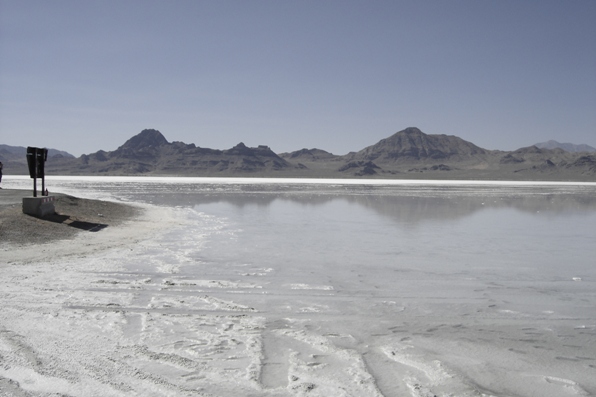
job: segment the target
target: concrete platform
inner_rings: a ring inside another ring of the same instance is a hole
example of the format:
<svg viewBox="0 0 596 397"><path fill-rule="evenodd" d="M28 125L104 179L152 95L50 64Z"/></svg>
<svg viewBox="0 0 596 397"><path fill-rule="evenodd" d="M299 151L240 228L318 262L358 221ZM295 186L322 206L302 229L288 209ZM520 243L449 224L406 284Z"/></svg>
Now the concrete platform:
<svg viewBox="0 0 596 397"><path fill-rule="evenodd" d="M54 205L55 197L53 196L43 196L39 197L22 197L22 207L23 213L41 218L55 213L55 209Z"/></svg>

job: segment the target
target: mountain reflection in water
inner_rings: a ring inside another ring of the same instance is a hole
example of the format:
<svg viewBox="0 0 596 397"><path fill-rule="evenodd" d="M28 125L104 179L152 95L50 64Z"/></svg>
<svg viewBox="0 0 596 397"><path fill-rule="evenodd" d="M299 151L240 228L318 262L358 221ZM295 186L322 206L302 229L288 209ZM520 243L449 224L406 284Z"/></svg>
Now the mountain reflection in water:
<svg viewBox="0 0 596 397"><path fill-rule="evenodd" d="M489 187L450 187L370 186L346 187L294 186L246 185L226 186L224 192L218 185L188 185L169 192L154 192L151 197L152 204L202 208L205 204L226 203L236 207L253 206L266 207L277 201L282 201L307 206L321 206L337 200L343 200L364 207L399 223L413 223L436 220L456 220L487 209L511 209L540 216L549 215L566 215L592 212L596 211L596 197L593 187ZM142 197L130 197L141 201Z"/></svg>

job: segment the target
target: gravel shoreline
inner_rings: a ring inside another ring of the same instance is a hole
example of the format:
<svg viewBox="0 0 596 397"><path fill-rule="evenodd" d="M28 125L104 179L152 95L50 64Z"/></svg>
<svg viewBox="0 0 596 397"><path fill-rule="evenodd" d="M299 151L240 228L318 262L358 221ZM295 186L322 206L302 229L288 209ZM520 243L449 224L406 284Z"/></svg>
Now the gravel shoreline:
<svg viewBox="0 0 596 397"><path fill-rule="evenodd" d="M2 189L0 193L0 245L4 246L21 247L52 242L62 240L72 239L81 233L95 233L107 228L119 225L140 215L143 210L130 205L112 202L80 198L63 194L54 194L56 214L42 218L38 218L23 213L21 199L31 195L28 191L22 190Z"/></svg>

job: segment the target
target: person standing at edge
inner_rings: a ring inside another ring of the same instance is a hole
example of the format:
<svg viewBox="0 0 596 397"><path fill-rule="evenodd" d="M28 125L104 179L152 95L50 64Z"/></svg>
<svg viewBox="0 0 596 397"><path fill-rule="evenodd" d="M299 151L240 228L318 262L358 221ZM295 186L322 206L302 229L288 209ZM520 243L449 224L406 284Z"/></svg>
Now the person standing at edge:
<svg viewBox="0 0 596 397"><path fill-rule="evenodd" d="M3 165L1 161L0 164L0 184L2 180L2 171ZM1 189L2 189L1 185L0 188Z"/></svg>

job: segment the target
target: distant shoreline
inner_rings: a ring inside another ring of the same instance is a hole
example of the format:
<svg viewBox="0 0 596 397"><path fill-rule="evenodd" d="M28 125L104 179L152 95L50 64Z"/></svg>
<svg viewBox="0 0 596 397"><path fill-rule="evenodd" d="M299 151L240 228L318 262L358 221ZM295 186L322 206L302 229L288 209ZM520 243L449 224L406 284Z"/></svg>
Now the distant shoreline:
<svg viewBox="0 0 596 397"><path fill-rule="evenodd" d="M78 181L91 180L95 181L108 180L116 180L142 182L178 181L182 183L194 182L199 183L228 183L239 184L243 183L252 184L275 184L279 183L294 184L341 184L352 185L356 184L373 185L388 184L392 185L407 184L456 184L479 185L516 185L520 184L539 185L596 185L596 180L577 180L521 179L517 180L502 178L504 179L443 179L421 178L361 178L339 177L334 178L298 177L230 176L196 176L174 175L54 175L45 177L51 189L51 180L74 180ZM5 180L29 180L29 175L5 175Z"/></svg>
<svg viewBox="0 0 596 397"><path fill-rule="evenodd" d="M320 179L343 180L357 180L361 181L374 180L382 181L423 180L452 181L478 181L482 182L489 181L536 182L596 182L596 175L579 175L572 173L544 175L537 173L532 173L530 178L528 174L519 174L491 172L481 173L477 175L471 172L440 171L413 173L399 173L391 175L360 176L337 174L323 174L319 175L294 173L290 171L276 172L235 174L207 173L199 175L185 174L148 173L124 174L70 174L46 176L46 178L56 177L60 178L69 177L111 178L116 177L147 178L198 178L231 179L243 178L248 179ZM4 174L3 178L18 177L25 177L29 178L28 173L20 173Z"/></svg>

